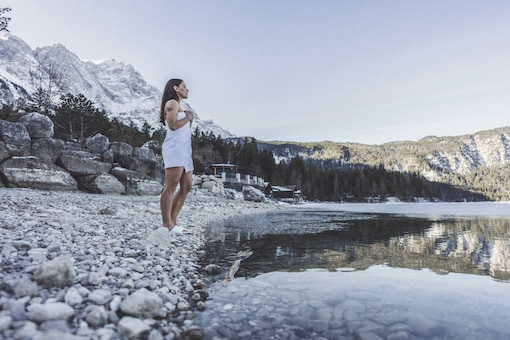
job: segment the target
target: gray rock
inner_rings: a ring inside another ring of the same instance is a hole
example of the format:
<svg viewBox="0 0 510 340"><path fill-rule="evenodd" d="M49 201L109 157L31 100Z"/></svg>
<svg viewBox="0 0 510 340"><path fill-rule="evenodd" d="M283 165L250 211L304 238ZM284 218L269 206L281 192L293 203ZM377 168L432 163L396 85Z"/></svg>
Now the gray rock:
<svg viewBox="0 0 510 340"><path fill-rule="evenodd" d="M74 176L98 175L103 174L107 174L110 170L112 166L111 164L102 162L94 159L94 155L79 154L75 152L66 152L64 151L57 160L57 164L63 168L68 171Z"/></svg>
<svg viewBox="0 0 510 340"><path fill-rule="evenodd" d="M112 295L109 290L103 289L97 289L90 293L88 297L88 301L93 303L97 305L103 305L109 303L112 299Z"/></svg>
<svg viewBox="0 0 510 340"><path fill-rule="evenodd" d="M90 152L98 154L102 154L107 151L110 143L108 137L105 136L99 133L98 133L92 137L86 139L85 143L86 147Z"/></svg>
<svg viewBox="0 0 510 340"><path fill-rule="evenodd" d="M74 191L78 188L76 180L67 172L56 165L44 163L37 158L31 156L27 157L14 157L7 160L0 164L0 170L7 182L8 186L13 187L31 188L35 189L44 190Z"/></svg>
<svg viewBox="0 0 510 340"><path fill-rule="evenodd" d="M71 306L75 306L81 304L83 300L82 296L81 296L76 288L72 287L70 287L67 291L65 295L64 300L67 304Z"/></svg>
<svg viewBox="0 0 510 340"><path fill-rule="evenodd" d="M32 112L24 115L19 119L19 123L23 124L26 128L29 134L32 139L43 138L49 138L53 137L54 133L54 125L50 118L47 116L36 112Z"/></svg>
<svg viewBox="0 0 510 340"><path fill-rule="evenodd" d="M163 304L161 298L155 293L151 292L144 288L136 291L132 294L126 297L122 302L120 306L120 310L124 313L131 316L140 317L154 317L159 315Z"/></svg>
<svg viewBox="0 0 510 340"><path fill-rule="evenodd" d="M7 151L8 156L26 156L30 155L31 143L31 139L29 134L26 128L23 124L19 123L14 123L0 120L0 141L4 141L3 147L5 147L4 151L0 152L3 154Z"/></svg>
<svg viewBox="0 0 510 340"><path fill-rule="evenodd" d="M37 284L26 277L23 277L15 284L14 289L15 295L18 297L30 296L31 297L36 296L39 294L39 290Z"/></svg>
<svg viewBox="0 0 510 340"><path fill-rule="evenodd" d="M12 322L12 317L8 315L0 315L0 332L2 332L10 327L10 326Z"/></svg>
<svg viewBox="0 0 510 340"><path fill-rule="evenodd" d="M148 175L120 167L116 167L111 170L111 174L115 176L126 188L126 193L134 195L158 195L161 193L163 186Z"/></svg>
<svg viewBox="0 0 510 340"><path fill-rule="evenodd" d="M129 272L126 269L118 267L114 267L116 268L113 268L108 271L108 275L114 276L117 277L123 277L127 276Z"/></svg>
<svg viewBox="0 0 510 340"><path fill-rule="evenodd" d="M126 316L121 319L117 325L117 328L120 334L130 339L134 339L145 338L149 333L151 328L146 324L142 321L132 317Z"/></svg>
<svg viewBox="0 0 510 340"><path fill-rule="evenodd" d="M73 284L76 274L71 259L67 256L60 256L54 259L54 260L42 263L35 273L34 277L37 282L41 285L49 287L60 287L69 286Z"/></svg>
<svg viewBox="0 0 510 340"><path fill-rule="evenodd" d="M150 160L157 161L157 159L156 155L153 150L147 147L141 147L139 148L135 148L133 151L133 156L137 158Z"/></svg>
<svg viewBox="0 0 510 340"><path fill-rule="evenodd" d="M85 320L91 326L96 327L100 327L104 326L107 322L107 313L104 307L102 306L96 306L88 313Z"/></svg>
<svg viewBox="0 0 510 340"><path fill-rule="evenodd" d="M40 138L32 141L31 155L38 158L43 162L51 164L55 163L58 158L59 157L64 145L63 141L59 139L47 138Z"/></svg>
<svg viewBox="0 0 510 340"><path fill-rule="evenodd" d="M0 140L0 162L4 160L5 159L9 158L9 154L7 149L6 144L5 142Z"/></svg>
<svg viewBox="0 0 510 340"><path fill-rule="evenodd" d="M172 244L173 237L172 236L169 231L167 227L162 227L152 231L148 234L146 239L142 241L145 245L158 246L163 247L167 247Z"/></svg>
<svg viewBox="0 0 510 340"><path fill-rule="evenodd" d="M145 159L129 156L120 155L116 159L120 166L127 169L142 173L147 174L147 175L151 173L157 168L158 164L156 160Z"/></svg>
<svg viewBox="0 0 510 340"><path fill-rule="evenodd" d="M94 175L84 176L78 178L79 188L88 192L94 193L105 194L121 194L125 193L126 189L124 185L114 176L109 174L102 174L98 176Z"/></svg>
<svg viewBox="0 0 510 340"><path fill-rule="evenodd" d="M130 145L126 143L122 142L112 142L114 143L110 143L109 150L112 150L114 154L114 161L117 162L118 157L121 156L131 156L133 151L133 147Z"/></svg>
<svg viewBox="0 0 510 340"><path fill-rule="evenodd" d="M243 189L242 189L244 200L248 201L261 202L265 202L266 200L264 193L258 189L254 187L250 186L243 186Z"/></svg>
<svg viewBox="0 0 510 340"><path fill-rule="evenodd" d="M209 264L203 269L205 270L207 274L212 275L218 274L222 272L223 270L221 266L214 264Z"/></svg>
<svg viewBox="0 0 510 340"><path fill-rule="evenodd" d="M74 314L74 309L68 305L64 303L56 302L49 302L51 303L41 304L39 303L33 304L27 307L28 315L29 319L35 322L40 323L51 320L67 320L71 318Z"/></svg>

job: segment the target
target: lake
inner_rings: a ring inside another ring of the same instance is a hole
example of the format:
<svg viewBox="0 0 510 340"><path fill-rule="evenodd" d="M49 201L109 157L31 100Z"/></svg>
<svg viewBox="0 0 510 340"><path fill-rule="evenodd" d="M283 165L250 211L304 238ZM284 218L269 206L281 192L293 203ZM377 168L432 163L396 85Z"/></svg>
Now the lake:
<svg viewBox="0 0 510 340"><path fill-rule="evenodd" d="M234 218L207 226L204 264L220 264L225 270L217 276L207 276L209 297L206 310L197 314L194 322L205 330L205 339L424 339L501 339L510 337L510 203L470 203L302 204L293 209ZM225 280L225 272L237 261L240 265L234 277Z"/></svg>

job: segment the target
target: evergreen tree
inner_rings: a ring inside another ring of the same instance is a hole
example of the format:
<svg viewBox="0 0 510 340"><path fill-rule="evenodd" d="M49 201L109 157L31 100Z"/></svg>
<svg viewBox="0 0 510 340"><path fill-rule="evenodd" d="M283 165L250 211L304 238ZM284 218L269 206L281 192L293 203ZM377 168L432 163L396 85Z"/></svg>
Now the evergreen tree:
<svg viewBox="0 0 510 340"><path fill-rule="evenodd" d="M98 133L107 134L107 129L109 125L108 119L104 111L100 111L94 107L93 103L82 94L75 95L68 93L61 97L61 103L57 108L53 117L53 121L56 127L55 132L55 137L69 140L82 141L86 138Z"/></svg>
<svg viewBox="0 0 510 340"><path fill-rule="evenodd" d="M11 11L11 8L0 8L0 32L4 31L9 32L8 27L9 21L10 23L11 18L5 16L7 12Z"/></svg>

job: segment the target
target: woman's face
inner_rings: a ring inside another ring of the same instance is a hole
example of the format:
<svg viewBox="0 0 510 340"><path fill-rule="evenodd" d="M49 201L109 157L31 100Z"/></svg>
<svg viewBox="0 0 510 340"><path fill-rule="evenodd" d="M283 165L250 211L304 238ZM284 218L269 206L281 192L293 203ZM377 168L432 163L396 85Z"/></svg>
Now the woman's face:
<svg viewBox="0 0 510 340"><path fill-rule="evenodd" d="M189 92L184 82L183 82L178 86L174 86L174 89L178 96L182 99L187 99L188 97L188 92Z"/></svg>

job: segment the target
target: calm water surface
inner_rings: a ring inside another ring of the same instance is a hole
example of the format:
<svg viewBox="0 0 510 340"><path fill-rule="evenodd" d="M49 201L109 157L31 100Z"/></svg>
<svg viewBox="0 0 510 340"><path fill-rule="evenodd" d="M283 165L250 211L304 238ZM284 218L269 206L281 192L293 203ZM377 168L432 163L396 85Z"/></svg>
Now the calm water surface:
<svg viewBox="0 0 510 340"><path fill-rule="evenodd" d="M234 218L208 227L205 264L218 263L225 269L220 275L205 278L211 282L206 310L198 314L194 322L204 328L208 339L295 339L299 338L330 339L417 339L426 338L449 339L501 339L510 337L510 203L418 203L414 204L309 204L295 209ZM233 280L225 280L226 272L236 260L242 260ZM246 259L237 253L249 250L254 253Z"/></svg>

